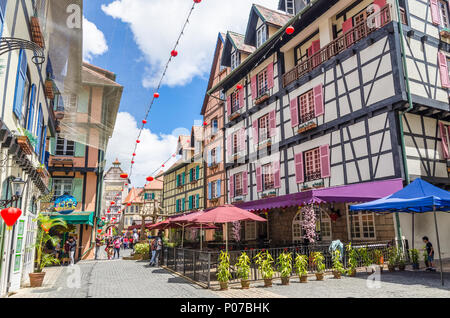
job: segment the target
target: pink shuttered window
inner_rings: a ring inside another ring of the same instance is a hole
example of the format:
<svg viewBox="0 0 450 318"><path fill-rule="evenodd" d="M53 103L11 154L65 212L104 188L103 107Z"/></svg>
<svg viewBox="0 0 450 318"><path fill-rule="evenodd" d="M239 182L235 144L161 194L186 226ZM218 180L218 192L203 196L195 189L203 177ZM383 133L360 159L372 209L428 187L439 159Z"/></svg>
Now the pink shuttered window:
<svg viewBox="0 0 450 318"><path fill-rule="evenodd" d="M267 190L275 188L274 187L274 173L272 164L271 163L262 166L262 170L263 186L263 190Z"/></svg>
<svg viewBox="0 0 450 318"><path fill-rule="evenodd" d="M296 127L299 123L298 112L298 98L294 98L294 99L290 101L290 105L291 123L292 127Z"/></svg>
<svg viewBox="0 0 450 318"><path fill-rule="evenodd" d="M259 136L258 138L259 142L262 142L270 138L270 131L269 114L266 114L258 119L259 127Z"/></svg>
<svg viewBox="0 0 450 318"><path fill-rule="evenodd" d="M268 89L270 89L274 87L274 66L272 62L268 65L267 70L267 77Z"/></svg>
<svg viewBox="0 0 450 318"><path fill-rule="evenodd" d="M244 102L244 95L245 91L243 87L242 89L238 90L238 94L239 104L239 109L244 107L245 103Z"/></svg>
<svg viewBox="0 0 450 318"><path fill-rule="evenodd" d="M270 131L270 136L273 137L275 136L277 132L276 125L276 112L277 111L273 110L269 113Z"/></svg>
<svg viewBox="0 0 450 318"><path fill-rule="evenodd" d="M231 102L232 98L230 94L227 98L227 111L228 115L231 115L232 113L232 100Z"/></svg>
<svg viewBox="0 0 450 318"><path fill-rule="evenodd" d="M256 180L257 188L257 192L261 192L263 191L262 180L261 166L257 166L256 169Z"/></svg>
<svg viewBox="0 0 450 318"><path fill-rule="evenodd" d="M234 155L238 153L239 152L238 145L239 145L238 140L238 133L240 132L235 132L232 136L232 154Z"/></svg>
<svg viewBox="0 0 450 318"><path fill-rule="evenodd" d="M252 98L255 99L256 99L258 94L257 91L257 77L256 75L251 78L251 88Z"/></svg>
<svg viewBox="0 0 450 318"><path fill-rule="evenodd" d="M229 182L229 189L231 198L235 197L235 193L234 180L235 176L233 174L231 177L230 175Z"/></svg>
<svg viewBox="0 0 450 318"><path fill-rule="evenodd" d="M438 3L440 15L440 23L443 28L448 28L450 27L449 10L449 5L447 0L439 0Z"/></svg>
<svg viewBox="0 0 450 318"><path fill-rule="evenodd" d="M448 64L446 55L442 52L438 52L438 62L440 74L441 81L442 87L449 88L450 88L450 82Z"/></svg>
<svg viewBox="0 0 450 318"><path fill-rule="evenodd" d="M226 142L227 142L226 147L227 145L227 156L230 158L232 155L233 149L232 144L233 134L229 134L231 135L228 135Z"/></svg>
<svg viewBox="0 0 450 318"><path fill-rule="evenodd" d="M305 166L305 180L306 182L316 180L321 178L322 177L321 170L321 166L320 149L316 148L309 151L305 152L305 156L304 160Z"/></svg>
<svg viewBox="0 0 450 318"><path fill-rule="evenodd" d="M296 183L303 183L304 181L304 171L303 158L303 154L301 151L300 153L294 155L295 169Z"/></svg>
<svg viewBox="0 0 450 318"><path fill-rule="evenodd" d="M450 126L448 126L441 122L439 122L439 126L441 139L442 150L444 158L449 159L450 159L449 153L450 139Z"/></svg>
<svg viewBox="0 0 450 318"><path fill-rule="evenodd" d="M276 161L274 162L273 163L273 170L274 188L276 189L281 187L281 176L280 165L280 161Z"/></svg>
<svg viewBox="0 0 450 318"><path fill-rule="evenodd" d="M330 177L331 173L330 162L329 145L325 145L320 147L320 160L321 168L320 166L321 172L321 177L324 178Z"/></svg>
<svg viewBox="0 0 450 318"><path fill-rule="evenodd" d="M432 21L433 24L440 25L441 22L440 17L439 7L438 0L430 0L430 4Z"/></svg>
<svg viewBox="0 0 450 318"><path fill-rule="evenodd" d="M345 35L345 38L347 45L348 46L354 43L354 40L353 33L351 32L347 34L346 33L353 29L353 19L351 18L343 22L342 26L342 30Z"/></svg>
<svg viewBox="0 0 450 318"><path fill-rule="evenodd" d="M386 0L374 0L373 3L373 4L378 6L379 10L381 10L386 4Z"/></svg>
<svg viewBox="0 0 450 318"><path fill-rule="evenodd" d="M314 94L313 90L311 90L301 95L299 98L300 106L299 104L300 119L300 123L304 123L314 118L315 117L314 104Z"/></svg>
<svg viewBox="0 0 450 318"><path fill-rule="evenodd" d="M254 120L252 124L253 136L253 141L254 145L257 145L259 141L258 138L258 120Z"/></svg>
<svg viewBox="0 0 450 318"><path fill-rule="evenodd" d="M242 186L243 190L242 191L243 195L247 195L248 193L248 173L249 172L246 171L242 172Z"/></svg>
<svg viewBox="0 0 450 318"><path fill-rule="evenodd" d="M268 78L267 69L265 69L257 75L257 93L256 98L258 98L268 92Z"/></svg>
<svg viewBox="0 0 450 318"><path fill-rule="evenodd" d="M234 196L239 196L243 195L242 178L242 173L238 173L234 175L235 181L235 191Z"/></svg>
<svg viewBox="0 0 450 318"><path fill-rule="evenodd" d="M312 42L312 55L320 51L320 40L317 40ZM320 54L319 54L315 56L312 61L313 67L315 67L320 64L321 64L321 59Z"/></svg>

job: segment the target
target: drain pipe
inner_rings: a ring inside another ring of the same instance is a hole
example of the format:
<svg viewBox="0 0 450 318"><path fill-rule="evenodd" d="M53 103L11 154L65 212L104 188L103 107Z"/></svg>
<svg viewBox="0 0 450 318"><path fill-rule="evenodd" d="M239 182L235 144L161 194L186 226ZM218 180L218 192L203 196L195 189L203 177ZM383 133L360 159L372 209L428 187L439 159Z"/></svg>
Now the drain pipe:
<svg viewBox="0 0 450 318"><path fill-rule="evenodd" d="M402 152L404 173L405 173L405 180L407 185L410 184L410 179L407 161L406 153L406 149L404 137L403 120L404 115L408 112L413 108L408 71L404 39L403 26L401 19L401 14L400 9L399 0L395 0L398 27L400 35L401 54L407 93L408 105L407 109L399 113L399 122ZM395 214L397 226L398 239L400 243L402 236L400 225L399 213L397 211ZM414 212L412 215L412 225L414 229ZM414 236L412 239L412 248L414 248Z"/></svg>

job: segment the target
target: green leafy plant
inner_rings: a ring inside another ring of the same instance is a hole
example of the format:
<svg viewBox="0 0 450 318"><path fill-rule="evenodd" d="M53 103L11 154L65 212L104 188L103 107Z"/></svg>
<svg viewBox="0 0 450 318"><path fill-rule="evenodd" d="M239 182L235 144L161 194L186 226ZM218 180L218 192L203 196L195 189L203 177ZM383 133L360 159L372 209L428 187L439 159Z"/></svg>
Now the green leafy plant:
<svg viewBox="0 0 450 318"><path fill-rule="evenodd" d="M295 261L294 265L296 273L300 276L306 276L308 273L308 259L307 255L303 255L297 254L295 258Z"/></svg>
<svg viewBox="0 0 450 318"><path fill-rule="evenodd" d="M292 253L289 253L285 251L286 252L281 253L278 258L277 261L278 269L279 273L280 271L281 277L290 277L290 276L292 272Z"/></svg>
<svg viewBox="0 0 450 318"><path fill-rule="evenodd" d="M325 270L324 257L322 253L320 252L313 252L312 255L313 259L313 263L316 265L316 269L317 273L323 273Z"/></svg>
<svg viewBox="0 0 450 318"><path fill-rule="evenodd" d="M339 250L335 250L332 255L333 271L341 273L344 273L345 271L344 267L341 261L341 254Z"/></svg>
<svg viewBox="0 0 450 318"><path fill-rule="evenodd" d="M428 262L428 255L429 257L427 250L426 251L426 246L424 246L423 249L423 255L422 253L424 263L427 264Z"/></svg>
<svg viewBox="0 0 450 318"><path fill-rule="evenodd" d="M352 247L351 243L346 246L346 250L348 255L348 274L350 274L354 273L354 272L358 266L358 254L356 250Z"/></svg>
<svg viewBox="0 0 450 318"><path fill-rule="evenodd" d="M389 265L394 266L396 266L398 263L398 255L399 255L398 251L396 247L393 246L389 248L388 253L388 261Z"/></svg>
<svg viewBox="0 0 450 318"><path fill-rule="evenodd" d="M265 279L272 279L274 274L274 270L273 265L274 261L272 257L268 251L261 251L254 257L255 261L256 266L257 265L260 272L264 280Z"/></svg>
<svg viewBox="0 0 450 318"><path fill-rule="evenodd" d="M67 224L63 219L59 218L51 219L50 216L46 216L39 214L37 218L32 221L37 221L38 226L36 243L34 246L36 249L36 255L35 268L34 272L39 273L46 267L52 265L59 264L59 260L51 254L45 253L44 249L48 242L53 246L56 246L60 241L59 237L50 235L49 232L52 228L56 226L60 226L66 228Z"/></svg>
<svg viewBox="0 0 450 318"><path fill-rule="evenodd" d="M409 251L412 263L415 264L419 264L419 251L416 249L413 249L409 250Z"/></svg>
<svg viewBox="0 0 450 318"><path fill-rule="evenodd" d="M26 136L28 139L30 144L34 147L36 147L38 140L38 138L25 128L19 127L18 130L18 134L21 136Z"/></svg>
<svg viewBox="0 0 450 318"><path fill-rule="evenodd" d="M247 252L242 252L242 254L238 257L236 265L237 269L237 276L243 280L247 280L249 279L250 271L250 267L251 261L249 257L246 253Z"/></svg>
<svg viewBox="0 0 450 318"><path fill-rule="evenodd" d="M221 252L219 256L219 264L217 270L217 274L216 274L218 282L228 282L232 277L231 273L230 272L230 257L228 252L222 251Z"/></svg>
<svg viewBox="0 0 450 318"><path fill-rule="evenodd" d="M382 265L383 252L379 249L377 249L373 251L374 259L376 264L378 265Z"/></svg>
<svg viewBox="0 0 450 318"><path fill-rule="evenodd" d="M134 246L135 252L137 254L145 255L149 254L149 244L148 244L139 243Z"/></svg>
<svg viewBox="0 0 450 318"><path fill-rule="evenodd" d="M359 249L358 252L363 265L364 266L368 267L369 266L372 264L372 259L369 253L367 248L365 247L363 247Z"/></svg>

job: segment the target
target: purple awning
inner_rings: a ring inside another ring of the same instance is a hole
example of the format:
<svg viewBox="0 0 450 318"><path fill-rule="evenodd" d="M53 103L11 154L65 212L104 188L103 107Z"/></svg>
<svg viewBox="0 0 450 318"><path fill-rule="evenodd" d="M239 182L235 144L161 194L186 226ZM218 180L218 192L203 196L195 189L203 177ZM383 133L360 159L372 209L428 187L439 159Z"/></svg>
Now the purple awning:
<svg viewBox="0 0 450 318"><path fill-rule="evenodd" d="M281 208L293 206L299 206L307 204L332 202L339 203L345 202L349 203L360 202L367 202L387 196L403 188L403 183L402 179L390 179L388 180L362 183L311 190L287 195L236 204L238 207L248 210L263 210L277 208Z"/></svg>

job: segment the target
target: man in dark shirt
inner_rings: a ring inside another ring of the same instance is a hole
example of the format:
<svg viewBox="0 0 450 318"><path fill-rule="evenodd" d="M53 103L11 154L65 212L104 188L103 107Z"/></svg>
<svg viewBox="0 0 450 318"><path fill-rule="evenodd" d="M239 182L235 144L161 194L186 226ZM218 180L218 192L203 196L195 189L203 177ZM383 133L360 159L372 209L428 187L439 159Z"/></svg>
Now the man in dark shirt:
<svg viewBox="0 0 450 318"><path fill-rule="evenodd" d="M427 236L423 236L423 241L426 245L426 249L428 257L427 256L428 263L426 271L435 271L435 269L433 269L434 253L434 249L431 242L429 240Z"/></svg>
<svg viewBox="0 0 450 318"><path fill-rule="evenodd" d="M73 266L75 261L74 260L75 253L76 249L76 241L72 236L69 241L69 250L70 262L70 266Z"/></svg>

